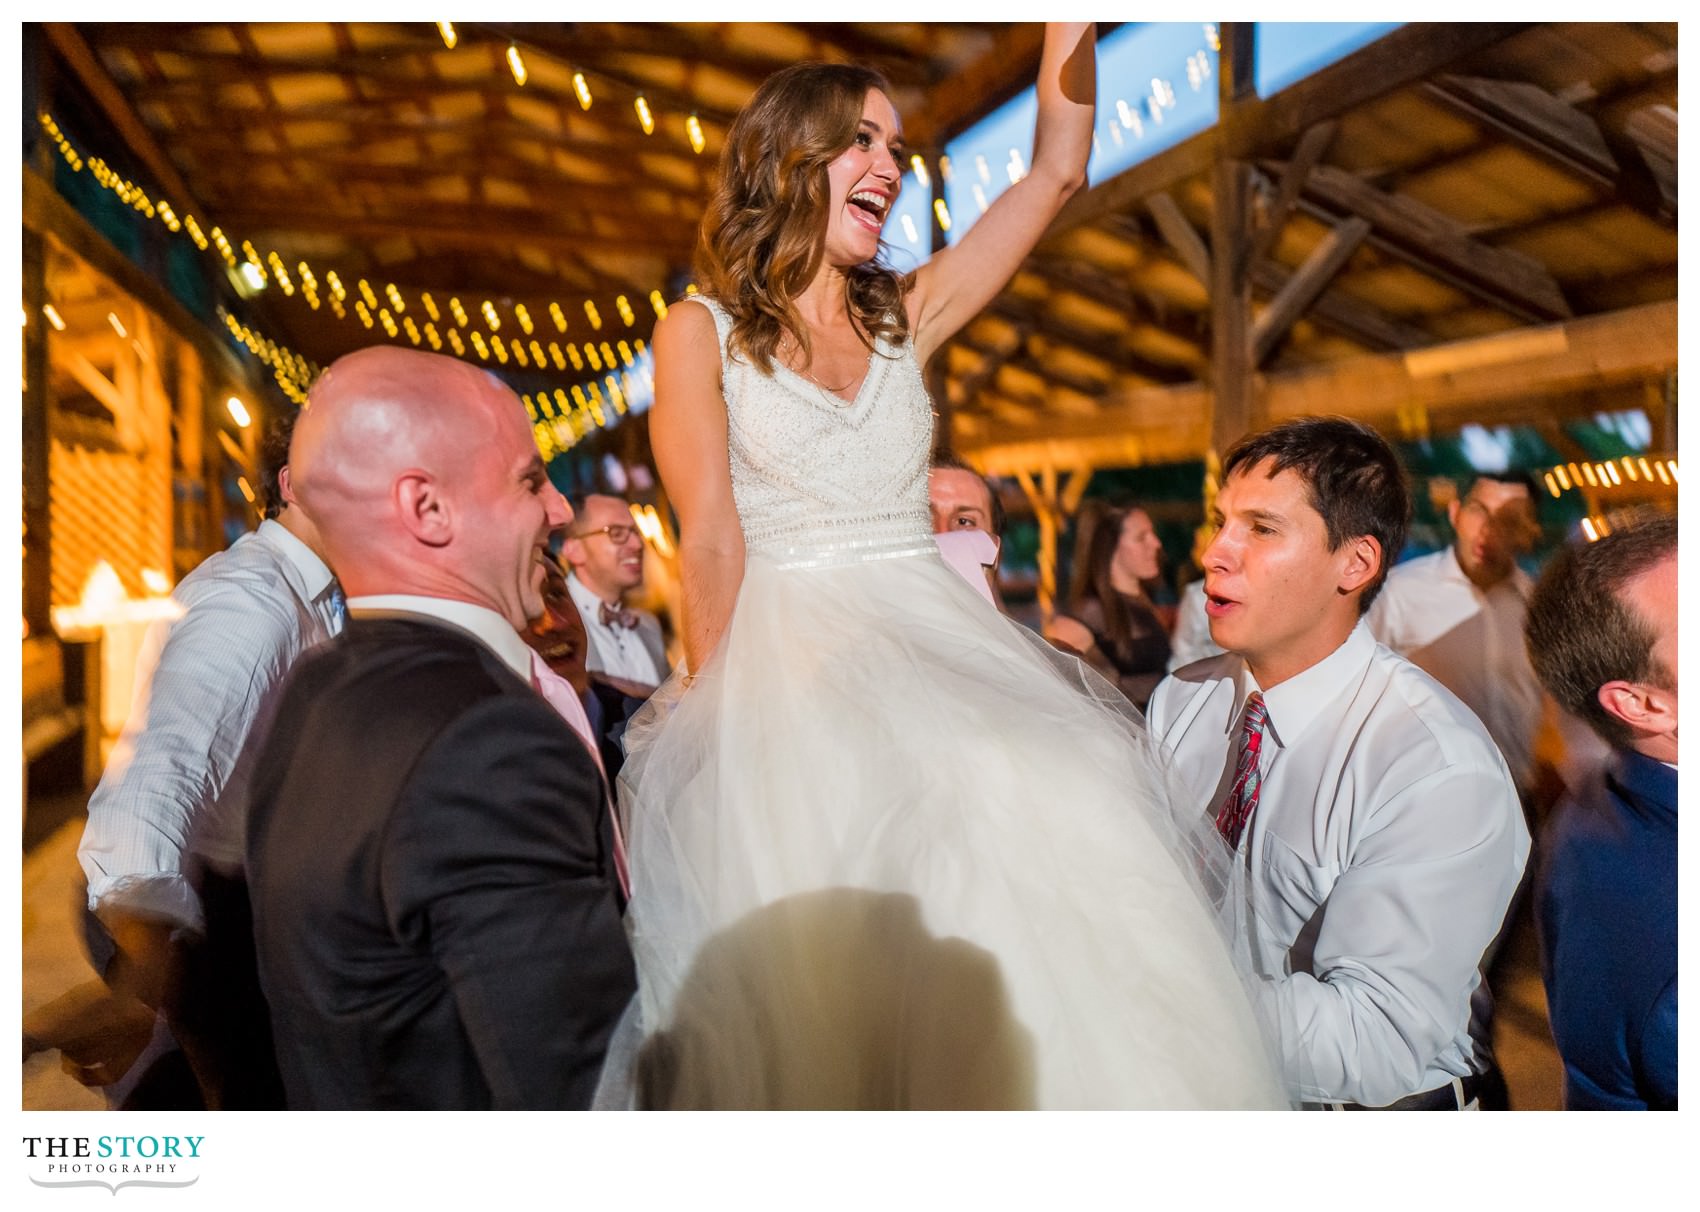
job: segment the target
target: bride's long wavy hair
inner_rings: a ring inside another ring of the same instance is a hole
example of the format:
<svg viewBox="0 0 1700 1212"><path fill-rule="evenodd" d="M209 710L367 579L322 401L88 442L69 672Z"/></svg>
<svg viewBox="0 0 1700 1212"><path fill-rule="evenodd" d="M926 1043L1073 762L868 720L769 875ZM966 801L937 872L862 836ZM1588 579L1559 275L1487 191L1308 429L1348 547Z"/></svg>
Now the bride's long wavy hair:
<svg viewBox="0 0 1700 1212"><path fill-rule="evenodd" d="M734 320L727 346L770 374L781 338L789 332L807 359L811 354L807 328L794 302L813 279L822 261L830 195L827 167L853 143L869 90L891 91L880 73L859 66L810 62L787 67L768 77L733 122L721 157L717 184L699 231L695 272L705 292L717 299ZM908 338L908 320L902 301L909 282L877 260L852 267L846 273L847 306L866 342L883 335L899 345Z"/></svg>

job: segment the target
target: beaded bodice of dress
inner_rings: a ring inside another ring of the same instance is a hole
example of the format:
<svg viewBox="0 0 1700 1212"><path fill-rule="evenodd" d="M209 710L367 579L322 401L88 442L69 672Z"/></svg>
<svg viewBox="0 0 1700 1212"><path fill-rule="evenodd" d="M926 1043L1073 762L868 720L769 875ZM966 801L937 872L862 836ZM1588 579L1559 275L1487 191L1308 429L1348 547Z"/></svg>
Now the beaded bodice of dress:
<svg viewBox="0 0 1700 1212"><path fill-rule="evenodd" d="M713 313L719 337L728 429L731 482L747 551L791 565L837 562L933 550L926 481L934 415L911 344L895 347L880 338L855 401L844 401L808 379L777 364L772 375L726 352L732 318L712 300L693 296Z"/></svg>

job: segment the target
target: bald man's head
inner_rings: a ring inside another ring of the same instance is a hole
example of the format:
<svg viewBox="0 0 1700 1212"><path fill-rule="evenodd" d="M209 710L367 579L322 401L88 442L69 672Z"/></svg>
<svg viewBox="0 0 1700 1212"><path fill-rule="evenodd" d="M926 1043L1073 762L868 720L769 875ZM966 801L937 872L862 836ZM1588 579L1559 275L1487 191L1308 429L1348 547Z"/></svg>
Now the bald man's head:
<svg viewBox="0 0 1700 1212"><path fill-rule="evenodd" d="M317 524L330 561L350 597L402 592L465 601L495 609L519 629L542 611L538 555L550 532L572 516L545 474L521 403L494 375L450 357L393 347L371 347L337 360L314 385L291 444L291 478L294 494Z"/></svg>

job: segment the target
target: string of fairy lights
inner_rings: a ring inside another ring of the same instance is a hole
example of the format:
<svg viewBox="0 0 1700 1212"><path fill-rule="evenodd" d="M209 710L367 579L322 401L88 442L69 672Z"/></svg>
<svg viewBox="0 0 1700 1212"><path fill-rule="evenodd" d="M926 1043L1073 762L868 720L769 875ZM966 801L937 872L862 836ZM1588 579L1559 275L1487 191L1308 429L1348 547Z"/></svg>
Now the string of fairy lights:
<svg viewBox="0 0 1700 1212"><path fill-rule="evenodd" d="M394 283L384 285L382 301L370 281L358 277L351 293L336 270L315 271L305 260L297 263L293 275L275 249L264 258L249 239L234 242L218 226L204 227L192 213L178 214L167 200L151 198L145 188L116 172L102 157L84 155L66 136L50 113L41 113L38 120L73 172L88 171L97 184L141 215L164 226L172 235L185 234L202 251L215 250L226 266L256 291L272 280L287 298L299 293L314 311L326 305L340 320L352 313L368 329L381 326L387 337L461 357L525 369L566 371L597 376L570 386L523 395L540 449L551 459L629 411L631 398L654 386L643 339L614 337L571 342L546 335L523 302L510 305L509 317L520 334L500 335L506 321L494 300L484 299L476 310L488 331L472 327L472 314L457 295L441 306L429 291L417 296L424 323L409 314L407 301ZM281 390L299 406L320 367L221 309L219 315L235 339L272 372ZM612 309L626 329L637 325L637 313L626 295L618 295ZM560 301L549 302L545 312L559 335L570 326ZM605 323L595 300L585 299L582 306L593 333L600 334ZM658 319L668 314L664 295L656 288L647 299Z"/></svg>

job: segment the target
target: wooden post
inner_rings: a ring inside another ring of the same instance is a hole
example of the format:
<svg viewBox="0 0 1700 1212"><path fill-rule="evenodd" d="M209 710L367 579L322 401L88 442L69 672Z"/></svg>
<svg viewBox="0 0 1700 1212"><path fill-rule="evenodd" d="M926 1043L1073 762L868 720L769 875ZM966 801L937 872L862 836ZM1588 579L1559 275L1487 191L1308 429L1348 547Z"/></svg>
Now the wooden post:
<svg viewBox="0 0 1700 1212"><path fill-rule="evenodd" d="M1250 289L1251 214L1250 207L1251 172L1248 164L1219 152L1213 171L1210 280L1212 344L1212 389L1209 456L1219 457L1233 442L1250 430L1257 419L1254 399ZM1255 99L1253 71L1255 26L1236 22L1221 25L1222 48L1218 73L1220 110L1224 118L1236 112L1238 106ZM1207 456L1207 469L1215 460Z"/></svg>
<svg viewBox="0 0 1700 1212"><path fill-rule="evenodd" d="M1061 531L1078 507L1092 474L1091 465L1081 465L1060 474L1054 463L1045 463L1036 482L1030 471L1019 471L1016 478L1034 511L1039 527L1039 545L1037 555L1038 586L1037 593L1041 622L1048 622L1054 612L1058 590L1058 542Z"/></svg>
<svg viewBox="0 0 1700 1212"><path fill-rule="evenodd" d="M1211 449L1220 454L1255 425L1250 309L1250 279L1247 269L1250 169L1243 161L1223 160L1217 163L1213 172L1214 204L1212 217L1211 302L1213 390L1211 426Z"/></svg>

